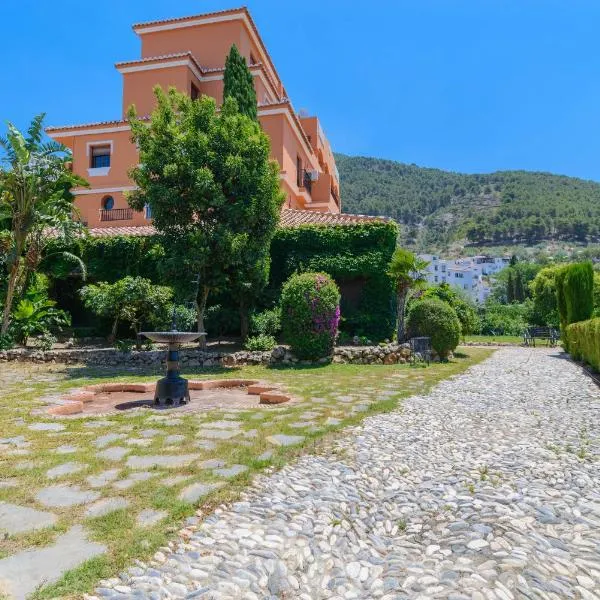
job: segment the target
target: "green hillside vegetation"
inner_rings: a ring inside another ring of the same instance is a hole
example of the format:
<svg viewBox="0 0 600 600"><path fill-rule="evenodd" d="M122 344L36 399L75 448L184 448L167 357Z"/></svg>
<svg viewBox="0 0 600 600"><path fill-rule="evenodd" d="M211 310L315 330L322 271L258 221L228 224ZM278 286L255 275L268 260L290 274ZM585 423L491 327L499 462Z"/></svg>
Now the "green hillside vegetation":
<svg viewBox="0 0 600 600"><path fill-rule="evenodd" d="M466 240L469 244L481 245L534 244L544 241L597 242L600 231L600 183L542 172L510 171L469 175L422 167L376 158L354 157L338 154L336 160L340 174L344 212L390 216L404 226L404 242L421 247L441 247L457 240Z"/></svg>

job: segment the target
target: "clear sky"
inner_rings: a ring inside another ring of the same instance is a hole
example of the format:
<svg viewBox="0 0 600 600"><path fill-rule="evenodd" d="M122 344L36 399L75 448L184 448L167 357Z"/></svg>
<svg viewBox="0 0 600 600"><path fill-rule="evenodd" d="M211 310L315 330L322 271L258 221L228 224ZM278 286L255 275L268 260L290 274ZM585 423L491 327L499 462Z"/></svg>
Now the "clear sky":
<svg viewBox="0 0 600 600"><path fill-rule="evenodd" d="M375 156L463 172L485 172L503 169L542 170L600 180L600 0L349 0L249 0L248 5L295 107L318 114L335 150L354 155ZM237 6L236 0L104 0L99 2L76 0L0 0L0 19L3 41L0 74L0 119L24 126L37 112L46 111L48 124L58 125L121 118L121 78L113 63L139 57L139 42L130 27L135 22L193 14Z"/></svg>

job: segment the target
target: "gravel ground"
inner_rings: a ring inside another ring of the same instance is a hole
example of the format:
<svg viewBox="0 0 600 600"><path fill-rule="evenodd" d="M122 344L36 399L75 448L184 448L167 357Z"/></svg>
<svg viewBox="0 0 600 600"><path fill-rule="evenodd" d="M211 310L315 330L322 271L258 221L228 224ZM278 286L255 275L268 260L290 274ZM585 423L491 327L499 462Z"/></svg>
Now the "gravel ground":
<svg viewBox="0 0 600 600"><path fill-rule="evenodd" d="M430 598L486 600L519 598L600 599L600 390L556 349L506 348L461 376L442 382L429 395L407 398L401 410L367 419L362 426L350 430L322 456L306 456L277 473L258 478L241 501L189 526L190 534L156 554L150 566L139 563L119 579L105 581L96 596L115 598L287 599Z"/></svg>

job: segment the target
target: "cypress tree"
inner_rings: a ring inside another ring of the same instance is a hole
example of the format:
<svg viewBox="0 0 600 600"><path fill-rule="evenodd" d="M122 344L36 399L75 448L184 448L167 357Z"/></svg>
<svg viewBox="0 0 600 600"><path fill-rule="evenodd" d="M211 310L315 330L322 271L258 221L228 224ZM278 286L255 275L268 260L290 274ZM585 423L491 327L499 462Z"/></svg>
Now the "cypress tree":
<svg viewBox="0 0 600 600"><path fill-rule="evenodd" d="M514 293L515 301L520 302L524 302L526 294L525 293L525 289L521 272L517 269L516 274L514 281Z"/></svg>
<svg viewBox="0 0 600 600"><path fill-rule="evenodd" d="M506 293L507 303L511 303L515 301L515 284L512 269L510 269L508 275L506 289Z"/></svg>
<svg viewBox="0 0 600 600"><path fill-rule="evenodd" d="M257 99L253 81L253 77L247 65L245 57L240 54L235 44L233 44L227 57L225 63L223 101L228 97L233 97L237 103L239 112L249 117L254 120L258 120L257 109Z"/></svg>

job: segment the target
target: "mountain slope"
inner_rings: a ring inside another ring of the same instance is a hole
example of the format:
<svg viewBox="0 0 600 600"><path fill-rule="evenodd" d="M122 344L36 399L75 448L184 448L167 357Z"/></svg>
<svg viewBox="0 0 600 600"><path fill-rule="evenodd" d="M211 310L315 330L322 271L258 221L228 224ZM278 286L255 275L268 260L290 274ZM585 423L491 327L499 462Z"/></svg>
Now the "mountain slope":
<svg viewBox="0 0 600 600"><path fill-rule="evenodd" d="M487 174L466 175L375 158L349 156L337 154L336 161L340 174L343 212L391 216L404 226L404 240L420 247L442 247L455 240L464 239L471 243L485 244L537 243L544 240L597 241L600 230L600 183L540 172L504 171Z"/></svg>

